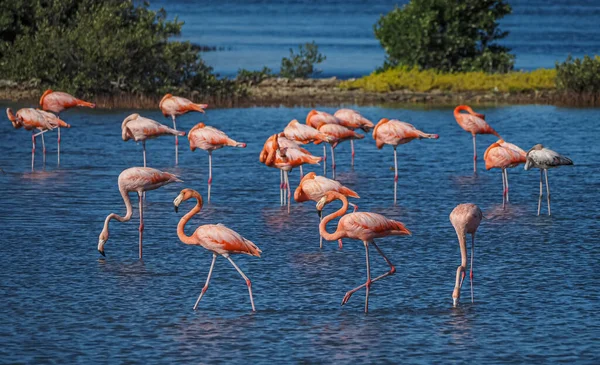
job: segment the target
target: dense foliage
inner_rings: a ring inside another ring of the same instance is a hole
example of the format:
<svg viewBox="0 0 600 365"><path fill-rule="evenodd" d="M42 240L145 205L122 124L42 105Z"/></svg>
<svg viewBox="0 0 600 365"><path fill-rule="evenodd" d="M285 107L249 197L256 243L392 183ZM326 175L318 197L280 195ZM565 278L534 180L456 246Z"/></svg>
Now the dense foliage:
<svg viewBox="0 0 600 365"><path fill-rule="evenodd" d="M282 58L280 76L288 78L305 78L319 74L320 70L315 69L315 65L324 61L326 57L318 51L318 47L314 41L311 43L307 43L304 45L300 45L297 55L291 48L290 51L290 58Z"/></svg>
<svg viewBox="0 0 600 365"><path fill-rule="evenodd" d="M579 94L591 94L596 96L600 94L600 56L590 57L586 55L583 59L573 59L570 55L565 62L556 64L557 77L556 80L557 88L562 91L573 92Z"/></svg>
<svg viewBox="0 0 600 365"><path fill-rule="evenodd" d="M435 69L448 72L466 71L505 72L512 70L514 63L514 56L508 53L509 49L494 42L503 38L509 33L499 30L497 20L512 12L510 5L504 0L412 0L401 8L396 8L379 19L375 26L375 34L386 51L387 57L385 68L399 66L415 66L421 69Z"/></svg>
<svg viewBox="0 0 600 365"><path fill-rule="evenodd" d="M206 95L226 95L234 91L234 83L227 80L219 80L202 60L199 53L199 47L190 43L170 40L180 34L183 23L177 20L167 21L165 10L154 11L149 9L148 3L128 0L0 0L0 78L20 82L36 80L44 87L51 87L82 95L110 93L121 91L137 94L158 94L173 92L182 94L199 93Z"/></svg>

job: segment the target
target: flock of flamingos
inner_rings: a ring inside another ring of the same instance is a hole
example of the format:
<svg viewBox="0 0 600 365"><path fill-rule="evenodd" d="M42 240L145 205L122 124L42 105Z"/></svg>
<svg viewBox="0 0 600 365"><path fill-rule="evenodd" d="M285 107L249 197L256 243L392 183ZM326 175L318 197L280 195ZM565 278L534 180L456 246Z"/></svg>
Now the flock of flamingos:
<svg viewBox="0 0 600 365"><path fill-rule="evenodd" d="M335 147L348 139L352 145L352 165L354 161L354 140L365 138L357 130L371 132L379 150L387 144L394 148L394 203L396 199L398 174L396 148L415 139L437 139L439 135L424 133L410 124L397 120L381 119L376 125L354 110L342 109L333 114L313 110L307 115L305 125L293 119L281 133L270 136L265 143L259 157L261 163L280 170L280 204L289 207L291 196L288 174L293 168L299 167L302 175L302 165L323 163L326 176L326 143L330 145L333 180L312 172L302 177L293 197L297 202L314 201L321 220L319 226L320 240L336 241L345 238L361 240L365 244L367 279L365 283L347 292L341 304L345 304L356 291L366 288L365 313L368 309L369 291L373 283L395 273L395 268L376 243L374 239L394 235L411 235L404 224L375 213L357 212L357 206L348 201L348 197L359 198L358 194L335 180ZM137 192L140 218L139 233L139 257L142 258L143 218L143 197L146 192L180 180L173 174L146 167L146 140L165 135L175 135L175 156L177 164L178 136L185 136L186 132L176 130L176 116L195 111L204 113L207 105L194 103L187 99L166 94L159 105L164 116L172 118L173 128L136 114L129 115L122 123L122 139L142 142L144 167L132 167L125 170L118 176L118 186L126 207L126 215L108 214L99 237L98 250L104 256L104 247L109 237L109 222L114 219L120 222L130 221L133 213L129 192ZM474 112L470 107L462 105L453 110L456 121L464 130L472 134L474 171L477 172L476 134L492 134L501 139L487 147L484 156L486 169L501 168L503 180L503 208L509 200L507 169L525 163L525 170L540 168L540 191L538 203L538 216L541 210L544 175L546 184L548 214L551 215L548 169L573 164L571 160L539 144L535 145L527 153L516 145L506 142L485 120L484 115ZM251 282L231 258L231 254L246 254L259 257L262 251L252 242L221 224L200 225L191 236L186 235L184 228L188 221L203 208L203 199L197 191L184 188L173 201L175 212L183 202L192 199L196 201L194 208L182 217L177 226L178 237L185 244L201 246L214 253L206 282L194 306L195 310L208 287L217 256L224 256L246 281L253 311L255 310ZM32 131L32 170L34 163L37 136L41 136L44 160L46 152L44 134L56 128L58 135L58 160L60 164L60 128L70 128L69 124L60 119L59 113L75 106L95 108L94 104L76 98L66 93L47 90L40 99L40 108L22 108L15 113L8 107L7 115L14 127ZM473 256L475 233L483 217L482 211L475 204L460 204L450 213L450 220L457 233L461 254L461 265L457 268L455 286L452 296L454 306L458 306L462 284L466 275L468 255L466 241L467 233L472 236L470 269L471 297L473 301ZM199 123L187 133L191 151L199 148L209 152L208 202L210 201L212 178L212 152L226 146L244 148L246 144L234 140L218 129ZM389 271L373 279L370 275L369 247L373 247L390 267ZM314 156L300 146L308 143L323 144L323 157ZM322 209L335 200L342 201L342 208L323 218ZM328 222L340 217L335 233L329 233L326 228ZM349 205L354 206L354 212L346 214Z"/></svg>

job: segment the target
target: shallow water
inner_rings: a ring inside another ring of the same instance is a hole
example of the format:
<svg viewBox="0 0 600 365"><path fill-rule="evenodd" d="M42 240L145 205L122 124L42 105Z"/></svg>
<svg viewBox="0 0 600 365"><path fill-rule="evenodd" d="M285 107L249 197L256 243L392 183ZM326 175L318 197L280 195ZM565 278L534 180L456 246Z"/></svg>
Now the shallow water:
<svg viewBox="0 0 600 365"><path fill-rule="evenodd" d="M360 193L359 210L377 212L404 222L414 235L379 240L380 246L397 268L397 274L372 285L369 315L363 313L364 291L357 292L345 307L339 305L346 291L365 281L364 247L359 241L346 240L342 251L331 241L320 251L314 203L293 204L291 214L279 206L278 171L259 164L257 156L265 139L293 118L303 119L307 108L264 108L209 110L206 116L186 115L177 124L187 131L200 119L249 144L246 149L224 149L214 152L213 200L186 228L208 223L224 223L260 246L264 257L234 256L237 263L252 280L257 312L252 314L245 284L226 260L218 258L211 286L196 313L191 309L204 283L211 259L210 252L178 242L175 225L192 203L185 203L176 214L171 203L181 189L190 186L205 196L208 158L204 151L189 152L187 140L181 138L180 165L173 168L173 138L167 137L147 142L149 166L179 174L184 181L147 193L144 261L137 260L137 200L133 193L134 217L129 223L112 222L104 259L95 250L104 218L111 212L125 214L116 179L122 170L142 163L141 145L120 140L120 122L129 113L79 110L66 111L62 117L74 126L63 133L61 167L56 166L56 134L47 135L48 160L43 170L39 142L35 172L30 171L30 135L23 130L14 130L5 119L0 129L0 209L2 240L0 362L195 362L267 363L273 361L359 363L384 361L410 363L455 362L500 363L597 361L600 326L598 307L599 280L598 191L600 187L597 109L565 109L548 106L512 106L481 109L489 121L506 139L526 149L540 142L575 160L575 166L550 170L553 216L536 216L539 174L521 167L510 170L511 202L506 211L501 210L501 172L484 170L481 157L493 136L478 137L479 175L472 177L472 138L455 123L451 109L402 109L367 107L360 109L368 118L397 117L425 131L439 134L441 139L416 141L399 147L399 203L393 206L393 155L390 146L378 151L370 136L356 143L356 168L350 169L348 143L337 148L338 180ZM468 282L459 308L452 309L451 293L460 256L456 236L447 216L456 204L465 202L477 203L489 219L483 221L477 235L475 259L475 304L470 304ZM372 274L379 275L387 267L372 249ZM141 114L169 124L157 110ZM291 173L292 187L298 185L298 171ZM305 171L322 171L322 167L309 167ZM308 146L315 153L320 153L320 146Z"/></svg>
<svg viewBox="0 0 600 365"><path fill-rule="evenodd" d="M328 59L319 66L324 77L335 76L342 78L362 76L370 73L384 63L384 52L373 32L373 27L381 15L409 1L377 0L343 0L323 1L291 0L272 2L253 0L229 0L200 3L189 0L150 1L152 8L164 7L170 18L176 17L185 22L181 38L198 44L217 47L221 51L204 53L203 58L221 74L227 76L235 76L239 68L254 70L267 66L279 73L282 57L289 57L289 49L314 40ZM510 0L514 12L500 21L502 29L510 32L508 37L499 43L511 48L516 57L515 68L529 70L541 67L553 68L556 61L564 61L569 54L579 57L585 54L600 54L600 30L597 19L600 15L600 2L592 0Z"/></svg>

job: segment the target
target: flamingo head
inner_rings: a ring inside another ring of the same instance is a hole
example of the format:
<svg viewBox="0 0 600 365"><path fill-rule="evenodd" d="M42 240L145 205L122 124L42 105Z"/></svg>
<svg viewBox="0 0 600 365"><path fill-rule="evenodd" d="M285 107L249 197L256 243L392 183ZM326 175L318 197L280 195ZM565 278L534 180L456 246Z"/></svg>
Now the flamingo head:
<svg viewBox="0 0 600 365"><path fill-rule="evenodd" d="M99 253L103 256L105 256L104 247L104 246L108 239L109 235L107 226L106 226L99 235L98 248Z"/></svg>
<svg viewBox="0 0 600 365"><path fill-rule="evenodd" d="M199 193L192 189L187 189L188 188L181 190L181 191L177 197L173 201L175 212L178 212L178 208L181 203L193 197L196 197L200 206L202 205L202 198Z"/></svg>
<svg viewBox="0 0 600 365"><path fill-rule="evenodd" d="M452 295L453 301L453 307L457 307L459 303L460 297L460 288L456 287L455 288Z"/></svg>
<svg viewBox="0 0 600 365"><path fill-rule="evenodd" d="M344 196L338 192L334 191L329 191L324 194L324 195L317 203L316 208L319 213L319 216L321 216L322 208L323 210L324 206L328 204L337 199L342 199L340 198Z"/></svg>

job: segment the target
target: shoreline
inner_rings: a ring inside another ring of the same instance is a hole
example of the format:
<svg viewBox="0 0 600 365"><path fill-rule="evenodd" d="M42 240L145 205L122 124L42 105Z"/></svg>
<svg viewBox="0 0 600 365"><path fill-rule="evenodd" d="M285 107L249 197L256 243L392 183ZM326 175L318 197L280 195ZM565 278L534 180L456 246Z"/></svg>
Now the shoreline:
<svg viewBox="0 0 600 365"><path fill-rule="evenodd" d="M302 79L268 78L256 85L246 86L244 95L220 97L211 96L203 98L198 95L180 95L199 102L207 103L213 108L303 106L305 107L351 105L363 106L408 104L430 106L442 106L462 104L480 105L485 104L538 104L579 107L592 107L600 105L598 98L593 96L566 95L555 90L546 90L522 92L498 92L488 91L466 92L449 92L438 90L419 92L401 90L383 93L377 92L369 92L357 89L351 90L342 89L338 86L343 81L333 77L322 79ZM116 95L102 95L92 98L100 109L132 109L136 110L155 109L163 96L148 96L123 93ZM37 85L18 84L0 81L0 100L20 103L29 102L36 106L44 90Z"/></svg>

